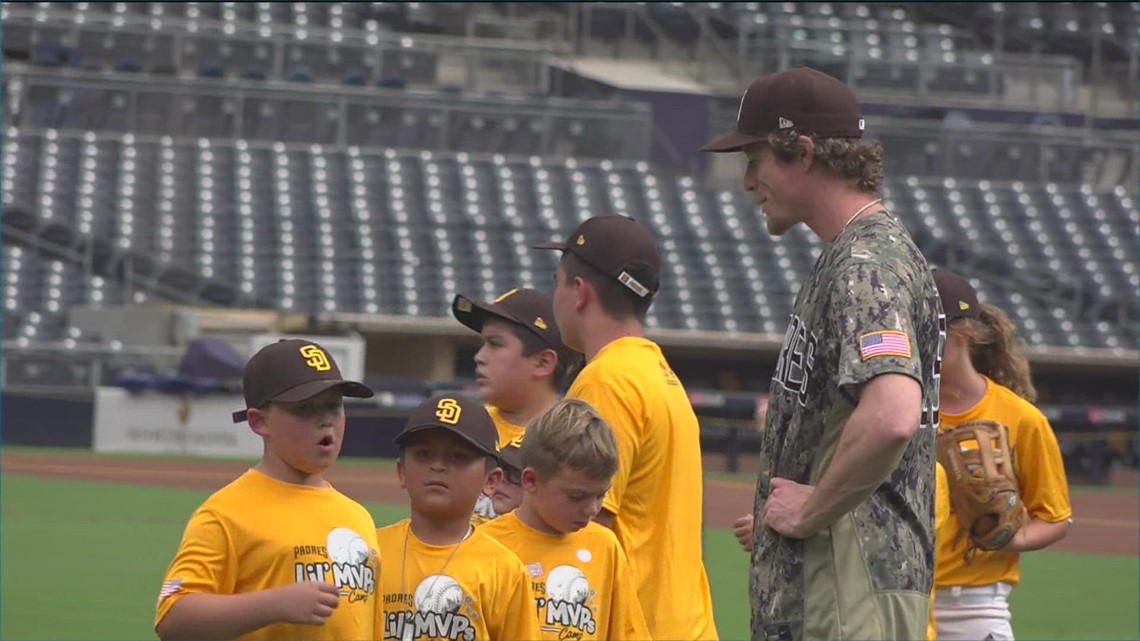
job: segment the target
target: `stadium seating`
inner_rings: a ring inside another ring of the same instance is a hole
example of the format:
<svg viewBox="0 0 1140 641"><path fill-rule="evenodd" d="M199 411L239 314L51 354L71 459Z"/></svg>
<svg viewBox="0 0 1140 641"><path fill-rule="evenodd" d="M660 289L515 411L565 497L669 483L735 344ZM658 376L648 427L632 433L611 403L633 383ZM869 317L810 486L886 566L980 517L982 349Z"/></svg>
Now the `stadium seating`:
<svg viewBox="0 0 1140 641"><path fill-rule="evenodd" d="M306 78L339 84L350 78L389 87L394 80L409 86L436 86L443 60L466 66L466 78L481 87L499 86L523 94L541 89L534 82L549 46L542 43L473 43L457 37L421 36L442 31L435 18L446 9L427 3L386 3L393 6L378 8L359 3L6 3L0 9L5 59L30 60L38 65L82 67L93 70L143 71L176 76L238 77L301 81ZM398 33L377 21L392 14Z"/></svg>
<svg viewBox="0 0 1140 641"><path fill-rule="evenodd" d="M199 277L231 283L243 294L282 309L446 316L456 291L489 298L518 284L549 289L555 255L528 249L536 241L564 235L589 215L618 211L642 220L660 237L664 261L663 288L648 320L654 326L722 331L782 332L798 284L823 247L802 227L779 241L768 237L746 193L710 190L691 178L658 173L645 163L360 149L336 150L319 147L223 140L158 138L9 128L4 135L4 222L10 225L9 211L24 210L69 238L108 237L122 250L152 254L158 263L182 266ZM1138 234L1134 204L1123 188L1101 193L1071 184L1037 184L890 176L884 193L886 206L904 218L934 263L955 266L974 278L983 298L1010 311L1032 344L1109 347L1135 346L1140 267L1131 244ZM59 339L67 336L65 309L76 304L145 299L145 292L124 293L125 281L85 275L81 264L45 257L5 236L4 336Z"/></svg>
<svg viewBox="0 0 1140 641"><path fill-rule="evenodd" d="M959 20L968 20L982 37L982 46L988 46L1000 34L1005 51L1036 52L1074 56L1088 64L1093 54L1093 37L1101 38L1101 54L1107 60L1124 62L1137 46L1136 36L1140 23L1140 3L1134 2L990 2L975 4L963 12L958 8ZM947 17L947 13L932 7L916 7L916 12L921 18L934 19Z"/></svg>

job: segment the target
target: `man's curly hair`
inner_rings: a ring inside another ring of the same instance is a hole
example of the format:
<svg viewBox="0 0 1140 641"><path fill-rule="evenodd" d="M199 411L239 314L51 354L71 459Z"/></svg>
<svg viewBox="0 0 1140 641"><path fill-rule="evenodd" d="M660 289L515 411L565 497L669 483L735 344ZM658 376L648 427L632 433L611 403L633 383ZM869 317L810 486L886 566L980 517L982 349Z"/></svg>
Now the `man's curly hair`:
<svg viewBox="0 0 1140 641"><path fill-rule="evenodd" d="M883 167L883 148L879 142L845 138L819 138L812 134L807 134L814 144L814 159L834 174L843 178L855 180L859 189L880 195L884 176ZM793 162L802 157L802 150L797 141L798 134L791 129L767 135L767 143L782 162Z"/></svg>

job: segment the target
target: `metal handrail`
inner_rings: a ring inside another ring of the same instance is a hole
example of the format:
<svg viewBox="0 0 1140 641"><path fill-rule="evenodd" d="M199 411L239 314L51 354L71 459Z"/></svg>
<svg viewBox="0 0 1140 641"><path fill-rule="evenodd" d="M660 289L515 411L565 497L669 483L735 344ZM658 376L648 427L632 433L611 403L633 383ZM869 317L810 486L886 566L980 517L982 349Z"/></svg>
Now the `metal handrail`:
<svg viewBox="0 0 1140 641"><path fill-rule="evenodd" d="M62 68L46 68L13 63L4 65L3 74L8 87L4 99L22 101L5 105L5 111L18 125L26 125L34 113L26 106L33 96L32 87L51 87L60 90L124 91L127 95L127 128L133 133L140 133L139 101L141 96L203 96L233 101L233 127L228 134L236 138L251 137L242 129L247 120L243 110L253 108L249 101L258 99L302 101L336 110L337 118L330 128L305 143L347 148L351 142L349 108L390 108L409 109L421 114L491 115L501 117L530 117L544 120L542 147L526 154L550 155L558 142L559 121L580 120L594 123L594 131L606 131L621 143L620 155L627 158L643 159L648 157L651 142L650 127L652 123L649 106L641 102L587 100L565 98L495 97L466 94L449 95L436 91L408 89L404 90L288 82L169 76ZM445 131L437 139L438 146L446 146ZM178 116L166 114L173 122Z"/></svg>

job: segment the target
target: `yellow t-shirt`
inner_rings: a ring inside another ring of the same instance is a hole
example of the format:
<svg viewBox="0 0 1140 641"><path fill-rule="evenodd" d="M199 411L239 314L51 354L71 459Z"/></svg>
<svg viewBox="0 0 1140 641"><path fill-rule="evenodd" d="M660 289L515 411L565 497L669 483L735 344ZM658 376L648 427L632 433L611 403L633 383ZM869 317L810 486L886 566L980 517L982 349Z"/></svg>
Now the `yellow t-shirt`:
<svg viewBox="0 0 1140 641"><path fill-rule="evenodd" d="M405 519L376 531L378 543L387 552L388 564L381 581L382 605L384 611L383 638L404 641L427 638L458 641L509 640L532 640L540 638L537 623L533 615L533 595L525 567L516 555L485 533L486 525L475 529L459 545L435 546L420 541L410 529L410 521Z"/></svg>
<svg viewBox="0 0 1140 641"><path fill-rule="evenodd" d="M545 640L579 639L586 641L597 639L644 641L650 637L629 570L626 556L612 531L598 523L591 523L577 532L561 535L543 533L523 523L514 511L485 524L483 530L519 556L532 578L539 630Z"/></svg>
<svg viewBox="0 0 1140 641"><path fill-rule="evenodd" d="M699 425L684 388L655 343L641 337L626 337L610 342L595 355L577 377L566 396L589 401L613 428L621 463L603 505L615 516L614 532L628 556L644 615L653 639L713 639L717 637L710 592L702 551L703 486Z"/></svg>
<svg viewBox="0 0 1140 641"><path fill-rule="evenodd" d="M525 427L513 423L503 418L498 408L487 404L486 408L499 434L499 444L501 448L524 433Z"/></svg>
<svg viewBox="0 0 1140 641"><path fill-rule="evenodd" d="M329 582L341 588L340 604L322 626L275 623L237 637L242 641L284 639L372 639L383 614L378 612L377 585L380 579L380 562L373 518L364 507L332 488L316 488L279 481L253 468L208 498L191 516L176 554L167 571L157 605L156 626L180 598L190 593L233 594L254 592L308 580Z"/></svg>
<svg viewBox="0 0 1140 641"><path fill-rule="evenodd" d="M936 477L935 490L935 527L936 533L950 517L950 511L949 494L947 490L946 472L940 463L935 462ZM932 583L930 598L930 607L928 617L928 623L925 641L936 641L936 629L933 611L936 585Z"/></svg>
<svg viewBox="0 0 1140 641"><path fill-rule="evenodd" d="M1031 516L1049 522L1060 522L1072 516L1067 479L1057 440L1047 419L1037 408L1008 389L986 377L987 390L980 402L965 412L958 414L941 413L941 424L944 429L969 420L984 419L995 420L1007 426L1015 471L1022 499ZM935 587L988 585L1001 580L1015 586L1019 583L1018 553L976 551L970 562L966 563L967 538L952 510L946 508L951 517L940 522L936 529L936 560ZM949 501L945 478L938 478L943 484L935 488L938 493L946 495L945 504Z"/></svg>

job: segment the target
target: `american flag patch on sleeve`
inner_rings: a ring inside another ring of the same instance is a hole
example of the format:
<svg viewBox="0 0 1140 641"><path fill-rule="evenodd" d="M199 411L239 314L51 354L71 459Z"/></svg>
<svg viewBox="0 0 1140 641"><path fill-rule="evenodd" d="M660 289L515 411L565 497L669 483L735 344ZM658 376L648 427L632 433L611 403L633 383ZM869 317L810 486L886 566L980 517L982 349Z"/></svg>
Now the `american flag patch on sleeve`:
<svg viewBox="0 0 1140 641"><path fill-rule="evenodd" d="M895 356L908 358L912 355L909 338L905 333L893 330L885 330L862 334L859 339L859 347L861 359L865 361L871 358L881 356Z"/></svg>
<svg viewBox="0 0 1140 641"><path fill-rule="evenodd" d="M182 582L181 577L164 581L160 590L158 598L160 600L180 591Z"/></svg>

